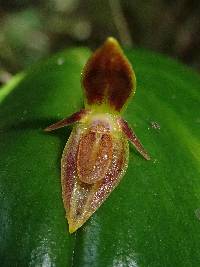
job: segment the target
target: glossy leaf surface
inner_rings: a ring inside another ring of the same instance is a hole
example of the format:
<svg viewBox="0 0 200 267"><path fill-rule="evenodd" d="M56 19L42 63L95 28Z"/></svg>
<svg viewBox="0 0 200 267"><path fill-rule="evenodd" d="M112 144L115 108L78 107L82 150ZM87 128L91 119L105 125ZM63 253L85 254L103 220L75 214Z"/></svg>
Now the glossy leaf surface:
<svg viewBox="0 0 200 267"><path fill-rule="evenodd" d="M180 267L192 267L200 266L200 167L199 116L200 96L199 91L200 79L199 75L171 60L157 55L137 50L127 52L127 56L134 65L137 81L137 93L128 107L124 117L134 129L153 159L147 162L130 147L128 171L119 185L106 201L87 223L73 235L69 235L61 194L60 171L60 161L64 147L70 133L70 129L65 128L51 134L44 133L42 129L51 123L69 115L83 107L83 98L80 82L80 72L89 55L86 49L77 49L64 52L42 64L15 78L4 88L0 91L0 149L1 153L0 166L0 258L1 266L81 266L99 266Z"/></svg>

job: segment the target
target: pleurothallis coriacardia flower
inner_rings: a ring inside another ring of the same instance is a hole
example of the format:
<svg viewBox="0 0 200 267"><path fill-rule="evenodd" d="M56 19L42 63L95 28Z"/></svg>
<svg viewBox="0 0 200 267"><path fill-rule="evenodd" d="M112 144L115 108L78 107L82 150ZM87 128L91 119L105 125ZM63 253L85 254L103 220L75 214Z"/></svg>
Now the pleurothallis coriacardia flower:
<svg viewBox="0 0 200 267"><path fill-rule="evenodd" d="M72 233L82 226L88 219L99 207L118 184L124 175L128 165L128 157L129 151L128 144L128 140L134 145L136 149L145 159L149 160L150 158L133 131L128 124L120 115L130 97L135 93L136 83L134 72L128 60L124 54L117 41L113 38L109 37L102 46L93 53L86 64L83 70L81 80L85 96L85 108L58 122L46 128L45 131L51 131L71 124L76 123L64 149L61 161L61 174L62 196L69 226L69 232Z"/></svg>

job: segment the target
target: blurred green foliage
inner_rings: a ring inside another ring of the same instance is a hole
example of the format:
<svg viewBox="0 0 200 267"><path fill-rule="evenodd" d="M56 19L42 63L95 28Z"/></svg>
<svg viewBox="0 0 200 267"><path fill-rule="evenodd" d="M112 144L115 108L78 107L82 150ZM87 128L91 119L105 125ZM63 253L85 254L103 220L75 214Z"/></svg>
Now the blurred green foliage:
<svg viewBox="0 0 200 267"><path fill-rule="evenodd" d="M46 1L42 0L1 0L0 6L0 82L5 82L10 78L10 74L16 73L42 58L57 51L70 46L86 45L92 48L100 44L106 37L111 35L116 37L125 46L139 46L163 53L178 58L184 62L200 70L200 55L199 51L200 39L200 2L196 0L192 1L186 0L177 1L155 0L142 1L138 0L86 0L50 0Z"/></svg>

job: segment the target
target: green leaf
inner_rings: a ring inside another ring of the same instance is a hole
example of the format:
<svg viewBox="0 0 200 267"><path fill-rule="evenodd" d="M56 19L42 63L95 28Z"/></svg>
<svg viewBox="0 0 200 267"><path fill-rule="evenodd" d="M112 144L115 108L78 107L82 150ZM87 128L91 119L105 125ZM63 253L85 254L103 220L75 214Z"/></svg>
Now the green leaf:
<svg viewBox="0 0 200 267"><path fill-rule="evenodd" d="M51 134L44 133L42 129L54 122L67 116L83 107L83 98L80 82L80 74L83 66L89 55L89 51L85 49L72 49L62 53L16 77L0 91L0 149L1 153L0 168L0 258L1 266L78 266L107 267L114 266L157 267L195 267L200 265L200 144L199 140L200 132L199 94L200 76L189 69L169 59L162 56L139 50L128 51L127 55L133 65L137 79L137 91L124 116L133 128L152 158L150 162L145 161L130 145L130 156L128 170L121 183L88 222L72 236L68 232L68 228L61 196L60 169L60 162L62 151L70 133L70 128L61 129Z"/></svg>

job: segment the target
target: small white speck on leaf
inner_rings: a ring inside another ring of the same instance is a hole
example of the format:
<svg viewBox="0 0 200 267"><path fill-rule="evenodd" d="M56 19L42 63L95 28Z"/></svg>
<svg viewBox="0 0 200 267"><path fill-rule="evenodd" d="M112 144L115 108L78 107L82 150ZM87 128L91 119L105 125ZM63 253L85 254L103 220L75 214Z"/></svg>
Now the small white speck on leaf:
<svg viewBox="0 0 200 267"><path fill-rule="evenodd" d="M151 128L158 130L160 130L161 127L160 126L157 122L153 121L151 121L150 124Z"/></svg>
<svg viewBox="0 0 200 267"><path fill-rule="evenodd" d="M62 58L58 58L57 61L58 66L59 65L64 65L62 64L66 61Z"/></svg>
<svg viewBox="0 0 200 267"><path fill-rule="evenodd" d="M200 219L200 208L199 208L194 211L196 216L199 221Z"/></svg>
<svg viewBox="0 0 200 267"><path fill-rule="evenodd" d="M156 164L160 162L156 159L154 159L153 162L153 164Z"/></svg>

